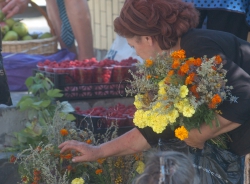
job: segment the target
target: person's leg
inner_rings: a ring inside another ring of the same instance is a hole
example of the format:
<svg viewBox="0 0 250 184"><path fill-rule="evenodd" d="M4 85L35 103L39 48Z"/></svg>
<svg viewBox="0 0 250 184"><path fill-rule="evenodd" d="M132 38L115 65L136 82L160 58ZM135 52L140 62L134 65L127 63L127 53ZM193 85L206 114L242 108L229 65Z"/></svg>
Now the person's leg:
<svg viewBox="0 0 250 184"><path fill-rule="evenodd" d="M60 44L61 48L65 48L66 47L62 40L60 36L61 34L61 23L62 25L61 20L59 14L58 6L57 5L56 0L46 0L46 7L49 19L50 19L53 25L53 26L55 33L55 37L56 35Z"/></svg>
<svg viewBox="0 0 250 184"><path fill-rule="evenodd" d="M231 33L242 39L247 40L248 32L249 32L249 28L247 25L246 21L246 17L244 14L233 12L221 10L209 10L207 16L208 17L207 22L207 28L210 29L223 31Z"/></svg>
<svg viewBox="0 0 250 184"><path fill-rule="evenodd" d="M91 25L91 20L90 13L88 5L87 0L65 0L65 6L69 21L71 25L78 47L78 60L81 60L94 57L93 40L92 30Z"/></svg>

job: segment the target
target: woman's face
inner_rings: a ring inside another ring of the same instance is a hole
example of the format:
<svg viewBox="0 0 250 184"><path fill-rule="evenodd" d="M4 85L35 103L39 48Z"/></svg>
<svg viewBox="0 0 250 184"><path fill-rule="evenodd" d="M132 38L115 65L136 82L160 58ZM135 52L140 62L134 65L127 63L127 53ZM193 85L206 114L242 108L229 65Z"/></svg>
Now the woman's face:
<svg viewBox="0 0 250 184"><path fill-rule="evenodd" d="M156 41L151 38L153 37L145 36L135 36L132 38L126 38L128 43L131 47L135 49L137 55L141 57L141 58L145 60L151 58L151 57L154 58L157 54L162 52L162 51L159 46L157 42Z"/></svg>

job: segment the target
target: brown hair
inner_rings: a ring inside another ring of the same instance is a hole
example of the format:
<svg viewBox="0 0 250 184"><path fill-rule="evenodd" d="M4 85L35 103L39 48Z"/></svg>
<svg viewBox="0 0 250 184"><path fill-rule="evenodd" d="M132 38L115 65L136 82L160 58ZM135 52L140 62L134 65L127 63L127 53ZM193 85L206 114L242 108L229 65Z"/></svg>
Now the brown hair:
<svg viewBox="0 0 250 184"><path fill-rule="evenodd" d="M197 26L199 19L199 14L198 12L191 3L182 2L181 0L126 0L122 9L121 8L120 16L115 19L114 22L115 32L119 35L127 38L131 38L135 36L150 36L157 41L161 49L164 50L168 49L175 45L180 37L185 33L191 28L195 28Z"/></svg>

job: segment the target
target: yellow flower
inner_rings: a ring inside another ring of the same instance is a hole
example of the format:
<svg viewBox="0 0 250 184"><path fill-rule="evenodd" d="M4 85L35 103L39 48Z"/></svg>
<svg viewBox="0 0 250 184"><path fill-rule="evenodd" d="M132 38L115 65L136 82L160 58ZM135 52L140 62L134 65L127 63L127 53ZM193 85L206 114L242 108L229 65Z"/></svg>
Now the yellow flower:
<svg viewBox="0 0 250 184"><path fill-rule="evenodd" d="M137 173L142 174L143 173L145 168L145 164L141 161L137 161L137 165L138 165L136 169Z"/></svg>
<svg viewBox="0 0 250 184"><path fill-rule="evenodd" d="M86 182L81 178L74 178L76 179L72 180L71 184L84 184Z"/></svg>
<svg viewBox="0 0 250 184"><path fill-rule="evenodd" d="M181 98L185 98L187 95L189 90L188 89L186 85L182 85L180 88L180 96Z"/></svg>
<svg viewBox="0 0 250 184"><path fill-rule="evenodd" d="M121 175L117 175L119 176L115 179L115 184L121 184L123 180Z"/></svg>
<svg viewBox="0 0 250 184"><path fill-rule="evenodd" d="M175 123L177 118L179 117L179 114L177 110L175 109L174 109L167 114L168 116L168 121L171 123Z"/></svg>
<svg viewBox="0 0 250 184"><path fill-rule="evenodd" d="M187 100L186 98L181 100L177 99L176 100L175 104L174 102L174 108L175 106L178 110L178 111L182 113L185 106L189 105L188 98Z"/></svg>
<svg viewBox="0 0 250 184"><path fill-rule="evenodd" d="M165 95L166 93L166 91L164 87L160 87L158 93L160 95Z"/></svg>
<svg viewBox="0 0 250 184"><path fill-rule="evenodd" d="M183 108L183 115L186 117L192 117L195 112L195 109L190 105L186 106Z"/></svg>
<svg viewBox="0 0 250 184"><path fill-rule="evenodd" d="M163 103L158 102L156 103L152 106L152 110L154 111L155 110L161 109L163 105L161 104Z"/></svg>
<svg viewBox="0 0 250 184"><path fill-rule="evenodd" d="M158 82L158 86L161 87L165 87L166 85L164 81L165 80L160 80L162 81Z"/></svg>
<svg viewBox="0 0 250 184"><path fill-rule="evenodd" d="M187 129L183 126L180 127L175 130L175 136L181 140L183 140L187 138L188 138L188 133Z"/></svg>
<svg viewBox="0 0 250 184"><path fill-rule="evenodd" d="M137 94L135 97L135 99L134 104L137 109L141 109L144 105L142 101L143 97L143 95Z"/></svg>
<svg viewBox="0 0 250 184"><path fill-rule="evenodd" d="M144 111L142 110L137 110L134 115L134 119L133 120L134 124L140 128L142 128L146 127L146 123L144 119L143 118Z"/></svg>

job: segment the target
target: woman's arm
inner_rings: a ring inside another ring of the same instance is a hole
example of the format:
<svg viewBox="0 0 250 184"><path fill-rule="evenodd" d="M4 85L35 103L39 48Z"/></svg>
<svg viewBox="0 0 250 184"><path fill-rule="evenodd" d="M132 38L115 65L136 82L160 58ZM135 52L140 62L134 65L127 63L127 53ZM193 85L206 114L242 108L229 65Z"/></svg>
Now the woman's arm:
<svg viewBox="0 0 250 184"><path fill-rule="evenodd" d="M208 139L214 138L222 134L230 131L240 126L240 124L232 122L226 119L219 115L217 115L218 121L220 122L220 126L216 128L216 124L215 120L213 123L213 127L208 126L210 125L203 124L200 129L200 131L197 129L192 129L189 133L189 137L183 141L187 142L185 143L188 145L192 147L203 149L205 141L210 140Z"/></svg>
<svg viewBox="0 0 250 184"><path fill-rule="evenodd" d="M81 155L73 158L74 163L75 162L90 161L94 161L100 158L104 158L112 156L119 156L131 154L139 152L146 150L150 148L150 146L146 140L139 131L139 130L135 128L130 131L119 137L108 142L102 144L98 146L94 146L81 142L70 140L72 141L67 141L59 145L59 149L61 149L61 153L69 151L74 150L80 153Z"/></svg>
<svg viewBox="0 0 250 184"><path fill-rule="evenodd" d="M78 46L78 60L89 59L93 57L94 57L93 38L92 30L91 25L91 17L89 8L87 0L65 0L65 6L68 17L70 23Z"/></svg>

